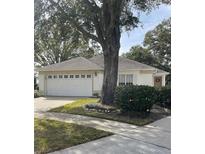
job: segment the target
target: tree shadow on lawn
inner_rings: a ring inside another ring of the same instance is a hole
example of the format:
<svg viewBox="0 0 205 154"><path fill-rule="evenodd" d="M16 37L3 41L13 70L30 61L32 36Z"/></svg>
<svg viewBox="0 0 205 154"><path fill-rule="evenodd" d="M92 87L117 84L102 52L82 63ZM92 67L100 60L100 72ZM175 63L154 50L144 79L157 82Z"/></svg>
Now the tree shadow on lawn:
<svg viewBox="0 0 205 154"><path fill-rule="evenodd" d="M35 136L34 145L35 149L35 153L42 154L62 149L70 147L75 145L80 144L97 139L107 136L112 135L112 133L107 132L93 128L70 123L66 123L54 120L40 119L35 118L35 128L34 126L35 133L34 131Z"/></svg>

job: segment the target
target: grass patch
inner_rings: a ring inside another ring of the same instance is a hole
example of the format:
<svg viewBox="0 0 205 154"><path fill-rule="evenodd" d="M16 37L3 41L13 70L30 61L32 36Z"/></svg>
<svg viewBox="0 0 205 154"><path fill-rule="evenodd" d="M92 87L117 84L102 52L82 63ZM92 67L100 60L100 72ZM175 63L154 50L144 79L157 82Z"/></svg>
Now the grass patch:
<svg viewBox="0 0 205 154"><path fill-rule="evenodd" d="M35 153L40 154L42 154L70 147L79 144L94 140L100 138L107 136L112 135L112 133L107 132L88 127L75 124L61 122L52 120L40 119L35 118L34 124L35 128L34 129L35 133L35 137L34 144Z"/></svg>
<svg viewBox="0 0 205 154"><path fill-rule="evenodd" d="M83 115L101 118L111 120L123 122L132 124L136 125L141 126L145 125L160 119L167 116L166 114L156 113L151 113L147 115L143 115L134 113L126 114L121 114L119 111L117 112L106 113L94 111L89 111L84 108L84 105L89 104L98 103L99 99L93 98L88 98L84 99L80 99L70 104L65 105L57 108L52 109L48 112L57 112L73 114Z"/></svg>

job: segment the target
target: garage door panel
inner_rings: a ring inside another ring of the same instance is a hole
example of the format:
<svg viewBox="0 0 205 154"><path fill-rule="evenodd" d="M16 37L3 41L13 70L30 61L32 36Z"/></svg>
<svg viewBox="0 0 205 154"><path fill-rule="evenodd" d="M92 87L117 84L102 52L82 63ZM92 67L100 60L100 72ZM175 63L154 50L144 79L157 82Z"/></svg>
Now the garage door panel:
<svg viewBox="0 0 205 154"><path fill-rule="evenodd" d="M47 82L47 95L54 96L92 96L92 79L83 79L79 78L81 79L48 79Z"/></svg>

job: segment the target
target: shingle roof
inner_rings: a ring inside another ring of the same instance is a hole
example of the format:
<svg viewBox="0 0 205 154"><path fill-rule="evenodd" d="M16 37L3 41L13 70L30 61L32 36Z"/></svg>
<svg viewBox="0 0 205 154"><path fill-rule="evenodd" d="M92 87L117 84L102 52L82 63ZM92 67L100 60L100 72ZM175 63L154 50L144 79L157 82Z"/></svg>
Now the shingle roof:
<svg viewBox="0 0 205 154"><path fill-rule="evenodd" d="M103 68L96 64L92 62L85 58L81 57L76 57L78 58L74 58L63 62L50 65L44 67L39 69L39 71L63 71L80 70L103 70Z"/></svg>
<svg viewBox="0 0 205 154"><path fill-rule="evenodd" d="M153 67L139 62L132 60L122 57L119 57L119 68L117 69L122 70L155 70L157 69ZM91 62L95 63L100 66L103 67L104 67L104 57L101 55L97 56L96 56L89 59Z"/></svg>
<svg viewBox="0 0 205 154"><path fill-rule="evenodd" d="M156 73L163 73L168 74L170 73L163 70L159 69L158 68Z"/></svg>
<svg viewBox="0 0 205 154"><path fill-rule="evenodd" d="M98 55L100 56L91 57L93 58L88 59L81 57L74 58L63 62L54 64L38 69L38 71L65 71L84 70L103 70L104 68L104 59L103 55ZM156 70L160 72L161 73L168 73L164 71L142 63L132 60L123 57L119 57L119 71L128 70Z"/></svg>

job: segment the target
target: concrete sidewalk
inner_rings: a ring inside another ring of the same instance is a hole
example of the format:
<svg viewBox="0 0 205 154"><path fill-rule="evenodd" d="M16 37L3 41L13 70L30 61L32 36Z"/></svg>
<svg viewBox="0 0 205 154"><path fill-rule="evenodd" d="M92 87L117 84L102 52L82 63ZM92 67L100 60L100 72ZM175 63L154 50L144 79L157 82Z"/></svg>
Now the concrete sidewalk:
<svg viewBox="0 0 205 154"><path fill-rule="evenodd" d="M167 117L160 120L156 121L155 122L148 125L146 125L146 127L150 127L150 126L155 128L162 129L160 130L171 132L171 117Z"/></svg>
<svg viewBox="0 0 205 154"><path fill-rule="evenodd" d="M154 153L158 154L162 153L167 154L165 153L170 153L171 145L171 131L170 127L171 119L170 117L165 118L148 125L141 127L129 124L108 120L98 118L76 115L60 113L53 113L44 112L40 113L36 113L36 117L40 118L44 118L62 121L67 122L77 123L78 124L96 128L102 130L112 132L117 135L107 137L107 138L94 141L59 151L55 154L75 153L76 154L86 153L85 151L87 148L88 153L95 154L99 153L108 154L113 154L121 152L122 153L143 153L148 154ZM109 149L115 149L113 151Z"/></svg>
<svg viewBox="0 0 205 154"><path fill-rule="evenodd" d="M159 147L151 144L149 144L136 140L121 136L122 135L112 135L114 136L107 137L97 140L83 144L75 146L62 150L50 153L48 154L168 154L172 153L168 149Z"/></svg>

